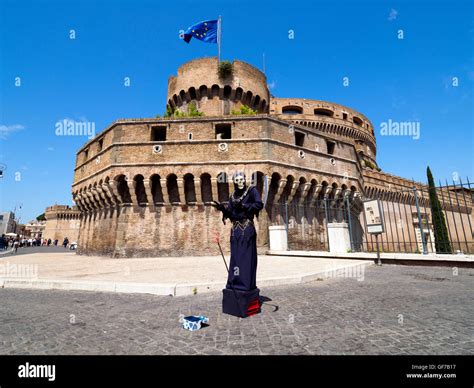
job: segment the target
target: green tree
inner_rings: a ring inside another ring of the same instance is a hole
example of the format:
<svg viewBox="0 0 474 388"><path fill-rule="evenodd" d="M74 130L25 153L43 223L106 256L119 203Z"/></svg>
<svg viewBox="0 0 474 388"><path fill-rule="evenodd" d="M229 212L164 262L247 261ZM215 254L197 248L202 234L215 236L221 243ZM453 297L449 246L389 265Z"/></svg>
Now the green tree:
<svg viewBox="0 0 474 388"><path fill-rule="evenodd" d="M427 174L429 190L429 194L431 207L431 212L434 231L435 244L435 248L437 253L452 253L452 250L448 232L441 204L438 198L434 181L431 170L428 165L427 170Z"/></svg>
<svg viewBox="0 0 474 388"><path fill-rule="evenodd" d="M36 218L37 221L44 221L46 220L45 215L45 213L43 213L38 216Z"/></svg>

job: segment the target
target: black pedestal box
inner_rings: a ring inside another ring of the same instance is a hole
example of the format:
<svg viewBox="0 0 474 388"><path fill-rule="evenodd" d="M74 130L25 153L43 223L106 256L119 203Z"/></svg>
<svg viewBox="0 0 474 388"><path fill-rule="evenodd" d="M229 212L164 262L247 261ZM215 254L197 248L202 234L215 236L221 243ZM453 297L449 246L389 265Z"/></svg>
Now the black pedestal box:
<svg viewBox="0 0 474 388"><path fill-rule="evenodd" d="M261 304L259 292L258 288L251 291L243 291L228 289L223 289L223 313L235 316L244 318L261 312Z"/></svg>

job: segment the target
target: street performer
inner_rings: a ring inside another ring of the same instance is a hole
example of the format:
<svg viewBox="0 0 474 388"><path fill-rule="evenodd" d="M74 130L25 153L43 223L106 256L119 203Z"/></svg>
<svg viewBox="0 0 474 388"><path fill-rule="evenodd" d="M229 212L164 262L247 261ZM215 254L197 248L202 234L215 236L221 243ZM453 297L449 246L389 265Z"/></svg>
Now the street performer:
<svg viewBox="0 0 474 388"><path fill-rule="evenodd" d="M231 256L227 282L224 292L223 309L225 313L244 317L260 311L259 291L256 284L257 256L256 238L257 236L254 224L254 216L258 216L263 206L258 190L255 186L247 185L245 175L241 172L236 172L233 177L234 189L227 206L215 201L213 206L223 213L223 223L228 218L232 223L230 243L231 247Z"/></svg>

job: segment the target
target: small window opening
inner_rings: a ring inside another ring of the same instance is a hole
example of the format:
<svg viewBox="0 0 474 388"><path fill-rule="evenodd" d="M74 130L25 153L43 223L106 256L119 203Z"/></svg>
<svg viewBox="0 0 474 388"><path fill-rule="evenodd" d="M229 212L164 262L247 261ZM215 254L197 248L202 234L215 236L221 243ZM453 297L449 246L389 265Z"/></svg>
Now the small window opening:
<svg viewBox="0 0 474 388"><path fill-rule="evenodd" d="M327 146L327 153L331 155L335 155L334 154L336 143L331 141L328 141L326 142Z"/></svg>
<svg viewBox="0 0 474 388"><path fill-rule="evenodd" d="M231 139L231 124L216 124L215 129L215 133L216 139Z"/></svg>
<svg viewBox="0 0 474 388"><path fill-rule="evenodd" d="M295 131L295 145L301 147L303 147L304 146L305 134L301 132Z"/></svg>
<svg viewBox="0 0 474 388"><path fill-rule="evenodd" d="M166 141L166 134L167 130L166 126L155 126L151 128L151 141Z"/></svg>

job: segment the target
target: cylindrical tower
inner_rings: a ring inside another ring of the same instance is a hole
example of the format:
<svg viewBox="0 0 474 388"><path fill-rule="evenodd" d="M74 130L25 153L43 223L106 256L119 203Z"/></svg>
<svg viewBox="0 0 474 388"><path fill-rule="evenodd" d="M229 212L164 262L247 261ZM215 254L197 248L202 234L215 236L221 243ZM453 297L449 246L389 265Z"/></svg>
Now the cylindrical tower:
<svg viewBox="0 0 474 388"><path fill-rule="evenodd" d="M178 68L178 74L169 78L167 103L172 111L179 110L186 112L190 102L194 103L197 109L207 116L218 116L230 114L233 109L239 109L241 105L246 105L260 113L267 113L270 98L265 75L256 68L244 62L235 60L232 64L231 72L224 74L219 74L218 67L218 61L216 57L194 59Z"/></svg>

